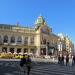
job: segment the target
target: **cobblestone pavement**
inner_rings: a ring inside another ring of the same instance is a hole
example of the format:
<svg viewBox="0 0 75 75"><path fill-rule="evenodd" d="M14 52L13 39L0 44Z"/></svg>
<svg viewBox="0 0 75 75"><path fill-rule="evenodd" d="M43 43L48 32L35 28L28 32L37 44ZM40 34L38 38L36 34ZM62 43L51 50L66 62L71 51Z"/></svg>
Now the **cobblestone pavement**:
<svg viewBox="0 0 75 75"><path fill-rule="evenodd" d="M34 62L33 61L31 70L30 75L75 75L75 66L67 65L69 66L62 65L56 64L58 63L54 63L50 62L52 63L48 62ZM27 75L25 74L24 74L23 70L24 69L20 67L19 64L19 60L15 61L11 61L10 59L10 61L6 61L0 60L0 75Z"/></svg>

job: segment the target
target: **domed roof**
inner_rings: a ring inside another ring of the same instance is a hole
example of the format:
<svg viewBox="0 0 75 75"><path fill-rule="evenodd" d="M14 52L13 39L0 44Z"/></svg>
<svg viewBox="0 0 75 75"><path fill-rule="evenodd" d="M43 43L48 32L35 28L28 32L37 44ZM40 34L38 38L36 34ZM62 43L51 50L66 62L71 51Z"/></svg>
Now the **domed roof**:
<svg viewBox="0 0 75 75"><path fill-rule="evenodd" d="M41 16L39 16L35 22L35 25L39 24L37 25L41 24L44 24L45 21L43 17Z"/></svg>
<svg viewBox="0 0 75 75"><path fill-rule="evenodd" d="M40 15L35 22L35 30L39 29L41 26L46 24L45 19Z"/></svg>

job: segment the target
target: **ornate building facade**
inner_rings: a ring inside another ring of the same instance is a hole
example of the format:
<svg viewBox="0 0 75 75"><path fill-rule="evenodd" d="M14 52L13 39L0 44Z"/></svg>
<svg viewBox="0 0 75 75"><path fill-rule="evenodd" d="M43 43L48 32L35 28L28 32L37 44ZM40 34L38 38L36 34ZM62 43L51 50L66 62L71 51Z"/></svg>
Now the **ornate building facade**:
<svg viewBox="0 0 75 75"><path fill-rule="evenodd" d="M65 34L60 33L60 34L57 35L61 38L59 38L59 43L61 43L62 49L61 51L66 53L67 51L67 53L72 55L74 52L74 44L73 43L68 36L63 35Z"/></svg>
<svg viewBox="0 0 75 75"><path fill-rule="evenodd" d="M9 53L10 51L12 54L15 53L19 54L20 53L26 53L30 54L30 53L37 56L44 55L48 55L52 53L52 54L58 51L58 46L59 40L58 40L60 37L52 32L52 28L48 27L48 24L47 26L46 22L42 16L39 16L36 21L35 23L35 27L33 28L22 27L18 25L14 25L0 24L0 50L1 54L3 52ZM63 45L64 43L66 47L67 42L63 42Z"/></svg>

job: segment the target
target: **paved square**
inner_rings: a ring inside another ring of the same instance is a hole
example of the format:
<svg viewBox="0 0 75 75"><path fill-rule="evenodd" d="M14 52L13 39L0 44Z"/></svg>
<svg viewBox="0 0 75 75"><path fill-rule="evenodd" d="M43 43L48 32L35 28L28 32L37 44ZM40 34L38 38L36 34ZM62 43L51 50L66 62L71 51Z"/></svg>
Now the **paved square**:
<svg viewBox="0 0 75 75"><path fill-rule="evenodd" d="M75 66L71 66L59 65L55 63L53 63L47 62L49 63L41 62L35 62L37 63L33 62L32 64L32 68L30 74L31 75L75 75ZM0 75L27 75L23 73L23 67L22 69L19 65L19 61L0 61Z"/></svg>

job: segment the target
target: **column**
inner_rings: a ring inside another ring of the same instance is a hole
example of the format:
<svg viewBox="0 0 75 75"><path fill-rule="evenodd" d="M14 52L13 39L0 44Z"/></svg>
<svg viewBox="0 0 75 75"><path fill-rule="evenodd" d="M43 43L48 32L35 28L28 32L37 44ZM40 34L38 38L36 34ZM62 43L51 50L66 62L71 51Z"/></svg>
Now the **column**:
<svg viewBox="0 0 75 75"><path fill-rule="evenodd" d="M40 47L37 47L36 54L37 57L41 56L40 55Z"/></svg>
<svg viewBox="0 0 75 75"><path fill-rule="evenodd" d="M2 47L0 47L0 54L2 51Z"/></svg>
<svg viewBox="0 0 75 75"><path fill-rule="evenodd" d="M30 53L30 50L32 49L28 48L28 53Z"/></svg>
<svg viewBox="0 0 75 75"><path fill-rule="evenodd" d="M15 38L15 43L17 46L17 35Z"/></svg>
<svg viewBox="0 0 75 75"><path fill-rule="evenodd" d="M14 48L14 53L17 53L17 48Z"/></svg>
<svg viewBox="0 0 75 75"><path fill-rule="evenodd" d="M30 45L30 35L28 38L28 45Z"/></svg>
<svg viewBox="0 0 75 75"><path fill-rule="evenodd" d="M3 39L3 35L1 35L2 42L3 44L4 37Z"/></svg>
<svg viewBox="0 0 75 75"><path fill-rule="evenodd" d="M7 48L7 53L11 52L10 51L10 48L8 46Z"/></svg>
<svg viewBox="0 0 75 75"><path fill-rule="evenodd" d="M21 53L24 53L24 48L21 48Z"/></svg>
<svg viewBox="0 0 75 75"><path fill-rule="evenodd" d="M60 51L61 47L60 49L60 44L58 44L58 51Z"/></svg>
<svg viewBox="0 0 75 75"><path fill-rule="evenodd" d="M61 52L62 50L62 43L60 44L61 48Z"/></svg>
<svg viewBox="0 0 75 75"><path fill-rule="evenodd" d="M24 36L22 36L22 44L24 44Z"/></svg>
<svg viewBox="0 0 75 75"><path fill-rule="evenodd" d="M8 44L10 44L11 36L8 36Z"/></svg>
<svg viewBox="0 0 75 75"><path fill-rule="evenodd" d="M46 56L48 56L48 47L46 45Z"/></svg>

